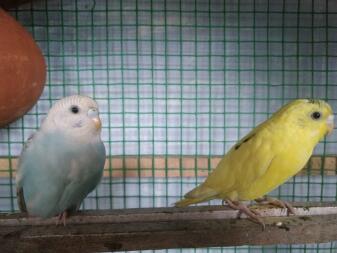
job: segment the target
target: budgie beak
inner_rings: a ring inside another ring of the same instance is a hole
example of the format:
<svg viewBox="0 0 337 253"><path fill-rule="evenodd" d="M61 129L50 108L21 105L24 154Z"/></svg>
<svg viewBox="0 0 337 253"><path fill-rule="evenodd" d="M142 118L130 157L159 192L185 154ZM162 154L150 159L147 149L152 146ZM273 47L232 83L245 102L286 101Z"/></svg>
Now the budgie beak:
<svg viewBox="0 0 337 253"><path fill-rule="evenodd" d="M98 110L95 108L90 108L88 112L88 116L93 120L95 127L97 130L101 129L101 119L100 121Z"/></svg>
<svg viewBox="0 0 337 253"><path fill-rule="evenodd" d="M327 123L328 133L329 134L333 131L334 127L334 115L329 115L326 122Z"/></svg>
<svg viewBox="0 0 337 253"><path fill-rule="evenodd" d="M101 129L101 121L99 117L91 119L94 121L95 126L97 130Z"/></svg>

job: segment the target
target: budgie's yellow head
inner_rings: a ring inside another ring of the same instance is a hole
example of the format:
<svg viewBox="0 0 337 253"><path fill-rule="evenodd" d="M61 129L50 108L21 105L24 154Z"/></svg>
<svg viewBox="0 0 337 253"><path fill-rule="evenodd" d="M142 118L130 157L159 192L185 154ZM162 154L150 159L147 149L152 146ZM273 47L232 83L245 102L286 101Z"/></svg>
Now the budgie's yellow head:
<svg viewBox="0 0 337 253"><path fill-rule="evenodd" d="M334 126L334 118L332 109L329 104L322 100L306 99L299 99L291 102L284 106L277 112L275 114L272 118L279 118L288 121L302 129L302 130L310 132L312 136L321 139L325 135L333 130Z"/></svg>

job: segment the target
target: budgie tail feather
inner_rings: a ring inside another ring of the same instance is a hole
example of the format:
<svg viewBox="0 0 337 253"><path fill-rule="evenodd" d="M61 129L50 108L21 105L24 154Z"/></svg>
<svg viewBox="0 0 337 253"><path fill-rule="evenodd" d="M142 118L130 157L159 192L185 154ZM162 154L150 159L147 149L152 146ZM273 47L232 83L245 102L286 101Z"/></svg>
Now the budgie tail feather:
<svg viewBox="0 0 337 253"><path fill-rule="evenodd" d="M185 198L175 203L175 206L178 207L185 207L189 205L198 203L210 200L216 198L216 197L218 194L215 190L210 188L203 185L201 185L189 192L184 196Z"/></svg>

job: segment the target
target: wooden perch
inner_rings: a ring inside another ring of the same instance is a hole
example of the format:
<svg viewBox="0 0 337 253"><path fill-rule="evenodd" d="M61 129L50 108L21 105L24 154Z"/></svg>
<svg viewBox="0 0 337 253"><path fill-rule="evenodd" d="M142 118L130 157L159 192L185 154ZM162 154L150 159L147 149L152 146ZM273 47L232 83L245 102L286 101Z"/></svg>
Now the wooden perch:
<svg viewBox="0 0 337 253"><path fill-rule="evenodd" d="M157 177L161 178L166 177L206 177L209 172L209 168L214 169L222 158L222 156L214 156L210 157L206 156L112 156L107 158L105 164L104 177L122 178L123 177ZM312 156L304 169L299 172L299 175L312 175L337 176L337 156ZM18 158L0 157L0 177L10 177L10 167L14 168L11 175L15 177L15 169L17 166Z"/></svg>
<svg viewBox="0 0 337 253"><path fill-rule="evenodd" d="M256 207L261 214L266 225L266 230L262 231L261 226L246 219L236 219L237 211L220 206L204 206L184 208L127 209L121 210L97 211L90 211L82 212L75 216L69 218L66 226L61 225L55 226L56 218L44 220L37 218L26 218L19 214L0 214L0 252L91 252L179 248L190 248L220 246L255 245L315 243L333 241L337 240L337 203L320 203L301 204L295 204L296 216L287 217L285 210L263 206Z"/></svg>

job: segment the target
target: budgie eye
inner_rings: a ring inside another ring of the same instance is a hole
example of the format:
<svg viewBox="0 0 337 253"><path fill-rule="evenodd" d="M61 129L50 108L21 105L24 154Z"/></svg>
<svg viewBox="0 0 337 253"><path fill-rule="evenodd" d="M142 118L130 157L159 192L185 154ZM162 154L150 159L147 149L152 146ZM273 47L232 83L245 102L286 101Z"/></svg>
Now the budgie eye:
<svg viewBox="0 0 337 253"><path fill-rule="evenodd" d="M75 105L73 105L73 107L72 105L70 109L72 113L77 114L79 111L79 107Z"/></svg>
<svg viewBox="0 0 337 253"><path fill-rule="evenodd" d="M321 118L321 113L316 111L311 114L312 119L317 120Z"/></svg>

